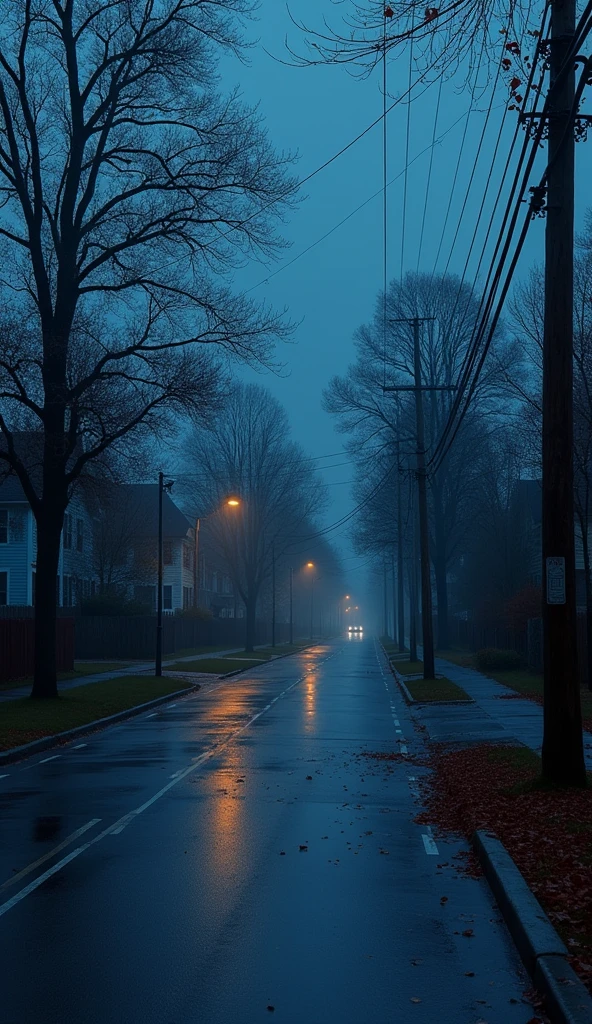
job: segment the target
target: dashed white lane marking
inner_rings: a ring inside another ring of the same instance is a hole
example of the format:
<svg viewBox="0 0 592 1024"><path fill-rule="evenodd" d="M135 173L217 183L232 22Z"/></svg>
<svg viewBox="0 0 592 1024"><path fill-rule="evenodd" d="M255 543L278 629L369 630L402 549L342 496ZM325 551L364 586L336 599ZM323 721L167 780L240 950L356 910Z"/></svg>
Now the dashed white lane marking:
<svg viewBox="0 0 592 1024"><path fill-rule="evenodd" d="M53 755L37 762L39 764L43 764L53 760L57 759L62 756L59 754Z"/></svg>
<svg viewBox="0 0 592 1024"><path fill-rule="evenodd" d="M426 854L431 855L438 855L439 853L438 848L435 842L431 836L427 834L422 834L422 838Z"/></svg>
<svg viewBox="0 0 592 1024"><path fill-rule="evenodd" d="M64 839L60 844L7 880L0 887L0 892L19 881L28 874L60 852L83 834L100 822L101 819L93 819ZM0 913L5 912L0 907ZM45 877L50 877L47 873Z"/></svg>
<svg viewBox="0 0 592 1024"><path fill-rule="evenodd" d="M0 774L0 779L4 778L9 777L9 774L2 774L1 776Z"/></svg>
<svg viewBox="0 0 592 1024"><path fill-rule="evenodd" d="M402 734L402 730L399 728L395 730L397 734Z"/></svg>
<svg viewBox="0 0 592 1024"><path fill-rule="evenodd" d="M166 709L169 710L176 707L177 705L175 702L174 704L170 704L166 706Z"/></svg>
<svg viewBox="0 0 592 1024"><path fill-rule="evenodd" d="M408 753L408 749L405 743L400 743L400 751L403 755Z"/></svg>
<svg viewBox="0 0 592 1024"><path fill-rule="evenodd" d="M80 743L73 747L72 749L76 750L81 749L87 746L87 743Z"/></svg>
<svg viewBox="0 0 592 1024"><path fill-rule="evenodd" d="M400 725L400 721L399 720L395 718L394 721L395 726L399 726Z"/></svg>
<svg viewBox="0 0 592 1024"><path fill-rule="evenodd" d="M156 716L158 713L157 711L146 716L147 718L151 718Z"/></svg>
<svg viewBox="0 0 592 1024"><path fill-rule="evenodd" d="M218 754L238 736L248 729L265 711L260 711L242 726L227 736L227 738L198 757L187 768L182 770L153 796L137 808L125 815L87 842L78 847L3 904L0 905L0 917L38 888L47 880L88 849L102 840L108 835L118 835L138 816L151 806L183 779L199 769L204 762ZM297 685L305 679L306 674L297 679L271 701L270 706L285 696ZM330 659L326 658L319 662L319 665Z"/></svg>

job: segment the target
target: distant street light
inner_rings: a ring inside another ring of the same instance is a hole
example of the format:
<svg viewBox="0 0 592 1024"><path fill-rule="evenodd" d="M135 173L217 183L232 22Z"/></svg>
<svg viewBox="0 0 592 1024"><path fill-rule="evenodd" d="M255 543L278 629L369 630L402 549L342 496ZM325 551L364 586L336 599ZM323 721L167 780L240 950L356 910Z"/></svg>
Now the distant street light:
<svg viewBox="0 0 592 1024"><path fill-rule="evenodd" d="M311 589L310 612L310 638L312 642L313 636L313 608L314 586L314 574L311 574ZM312 561L308 561L305 567L314 569L315 565Z"/></svg>

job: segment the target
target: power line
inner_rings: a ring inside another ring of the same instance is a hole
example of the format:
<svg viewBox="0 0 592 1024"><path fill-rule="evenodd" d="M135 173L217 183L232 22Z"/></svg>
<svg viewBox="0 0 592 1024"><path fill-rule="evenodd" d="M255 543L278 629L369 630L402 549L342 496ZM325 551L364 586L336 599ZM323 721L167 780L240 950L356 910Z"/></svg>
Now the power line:
<svg viewBox="0 0 592 1024"><path fill-rule="evenodd" d="M283 264L256 284L245 290L244 295L266 284L273 278L295 263L324 241L370 203L384 192L382 186L324 234L290 260ZM448 134L462 121L467 114L463 113L433 142L425 147L409 161L409 168L426 153L441 143ZM406 173L407 167L403 167L387 184L388 189Z"/></svg>

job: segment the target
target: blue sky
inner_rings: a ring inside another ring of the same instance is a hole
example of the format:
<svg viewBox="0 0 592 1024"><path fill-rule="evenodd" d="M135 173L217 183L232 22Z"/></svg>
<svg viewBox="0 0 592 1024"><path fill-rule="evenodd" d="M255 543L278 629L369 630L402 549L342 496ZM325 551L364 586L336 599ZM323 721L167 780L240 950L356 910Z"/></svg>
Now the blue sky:
<svg viewBox="0 0 592 1024"><path fill-rule="evenodd" d="M278 356L286 363L285 376L243 374L266 385L286 407L296 438L313 457L341 451L343 439L321 406L322 390L334 374L343 371L354 356L352 337L354 329L369 318L382 283L382 199L377 197L329 238L255 291L277 307L287 307L293 320L301 321L292 345L282 346ZM279 61L289 59L283 43L287 33L292 46L303 51L303 42L284 5L276 0L262 0L258 20L248 31L260 43L251 51L250 66L225 62L222 86L226 89L238 84L247 101L258 104L275 148L298 151L297 173L304 178L380 116L382 109L381 76L376 73L364 80L351 76L344 67L293 68ZM377 126L343 156L304 187L305 199L284 228L292 249L268 272L272 273L324 234L382 186L382 130ZM453 250L452 242L482 132L488 97L475 103L468 124L450 217L437 269L462 273L508 93L502 81L491 112L473 185ZM429 196L420 270L433 271L471 98L461 80L443 83L437 130L438 137L461 118L436 149ZM428 152L414 163L408 177L404 269L416 269L421 219L423 215L429 159ZM438 90L435 83L411 104L409 154L411 158L431 143ZM402 177L389 188L389 276L400 274L404 183ZM390 179L404 168L408 108L403 103L388 115ZM325 520L332 523L352 507L348 482L352 477L352 466L342 466L323 472L333 498ZM294 0L291 11L305 22L320 26L322 14L338 18L340 9L326 0ZM542 257L544 220L534 221L519 269L519 276ZM592 147L578 145L578 220L584 213L584 182L592 179ZM393 99L407 88L409 56L403 55L389 62L389 92ZM490 190L497 189L517 115L509 113ZM250 288L266 278L266 269L253 263L237 275L236 285ZM353 555L344 529L331 536L347 556ZM318 461L326 466L344 459Z"/></svg>

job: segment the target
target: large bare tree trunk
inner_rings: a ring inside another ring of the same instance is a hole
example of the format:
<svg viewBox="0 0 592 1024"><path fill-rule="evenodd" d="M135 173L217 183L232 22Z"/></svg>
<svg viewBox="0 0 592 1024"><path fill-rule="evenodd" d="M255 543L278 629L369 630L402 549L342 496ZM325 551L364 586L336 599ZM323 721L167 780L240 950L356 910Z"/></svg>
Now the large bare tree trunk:
<svg viewBox="0 0 592 1024"><path fill-rule="evenodd" d="M56 582L58 570L63 516L58 505L51 501L43 502L37 525L37 552L35 590L34 629L34 678L31 696L35 698L54 698L58 696L57 683L57 615L58 599Z"/></svg>

